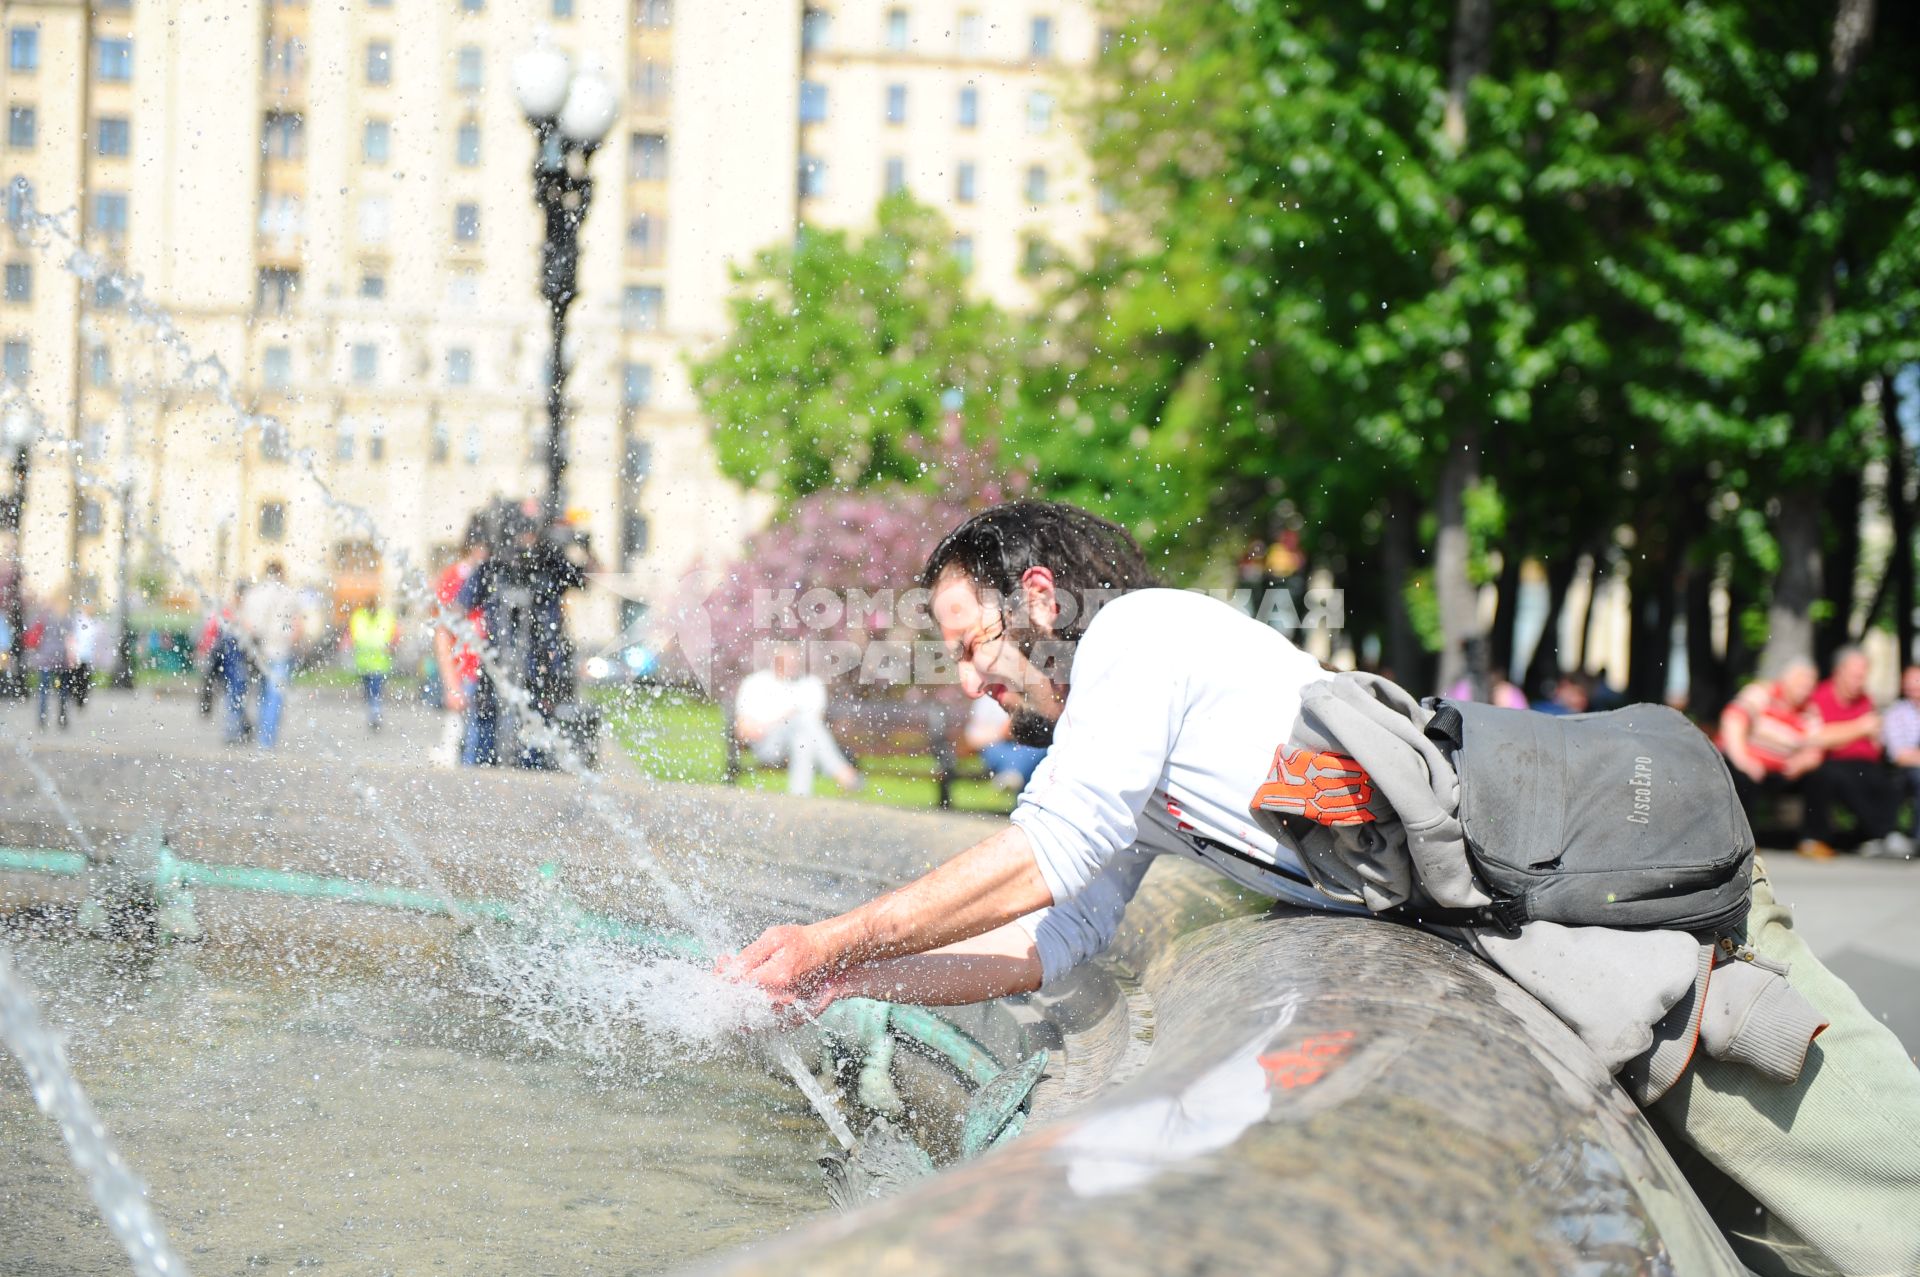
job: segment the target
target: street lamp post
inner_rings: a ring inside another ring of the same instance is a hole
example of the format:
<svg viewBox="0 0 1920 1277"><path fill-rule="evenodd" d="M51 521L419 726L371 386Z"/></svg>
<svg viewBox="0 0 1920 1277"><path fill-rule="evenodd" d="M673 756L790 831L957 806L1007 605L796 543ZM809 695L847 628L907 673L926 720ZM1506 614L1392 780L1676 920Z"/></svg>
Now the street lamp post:
<svg viewBox="0 0 1920 1277"><path fill-rule="evenodd" d="M567 542L565 476L569 461L568 413L564 387L569 370L565 339L566 315L576 295L580 230L592 197L589 163L614 123L618 108L612 87L595 70L574 71L563 53L553 48L542 31L532 47L516 58L512 72L514 92L535 134L534 198L546 221L541 260L541 294L549 309L551 332L547 387L546 487L542 503L541 550L523 559L531 579L524 582L536 625L528 667L529 687L539 712L571 739L577 752L592 766L599 722L590 708L574 703L573 647L566 633L562 596L583 579L562 545ZM523 752L528 765L551 766L555 760L544 749Z"/></svg>
<svg viewBox="0 0 1920 1277"><path fill-rule="evenodd" d="M117 658L113 684L116 689L132 690L135 684L134 669L136 641L131 619L131 585L129 567L129 536L133 510L132 501L136 477L135 469L130 459L123 459L116 477L120 511L118 549Z"/></svg>
<svg viewBox="0 0 1920 1277"><path fill-rule="evenodd" d="M31 448L37 434L36 424L25 408L15 403L0 418L0 441L11 456L12 490L4 497L0 497L0 526L11 532L12 568L9 597L10 658L0 690L1 695L24 697L28 691L25 669L25 568L23 518L31 461Z"/></svg>
<svg viewBox="0 0 1920 1277"><path fill-rule="evenodd" d="M572 72L565 55L548 44L543 36L514 62L513 89L537 137L533 174L535 200L546 218L542 253L541 291L551 316L551 345L548 365L545 518L550 527L565 516L564 474L569 461L565 385L568 369L564 348L566 316L576 294L580 228L591 201L592 183L587 167L614 122L618 107L611 86L594 71Z"/></svg>

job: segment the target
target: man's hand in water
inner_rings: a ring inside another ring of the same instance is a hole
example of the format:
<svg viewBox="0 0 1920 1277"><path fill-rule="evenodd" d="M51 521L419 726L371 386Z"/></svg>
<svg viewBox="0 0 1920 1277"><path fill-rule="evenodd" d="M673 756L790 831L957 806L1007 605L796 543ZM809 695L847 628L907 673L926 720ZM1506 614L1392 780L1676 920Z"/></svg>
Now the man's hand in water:
<svg viewBox="0 0 1920 1277"><path fill-rule="evenodd" d="M821 942L811 927L783 925L767 929L761 936L739 953L722 959L716 966L717 973L728 979L757 985L771 994L777 1004L798 1000L803 1002L841 963L841 955Z"/></svg>

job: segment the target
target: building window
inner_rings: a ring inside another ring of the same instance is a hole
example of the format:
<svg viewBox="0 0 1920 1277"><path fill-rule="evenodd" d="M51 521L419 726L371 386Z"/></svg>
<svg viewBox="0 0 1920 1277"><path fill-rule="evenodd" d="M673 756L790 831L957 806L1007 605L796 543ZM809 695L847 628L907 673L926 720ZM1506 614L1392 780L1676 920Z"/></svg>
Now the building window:
<svg viewBox="0 0 1920 1277"><path fill-rule="evenodd" d="M112 239L124 236L128 223L128 203L126 194L117 192L99 192L94 197L94 209L93 226L95 231Z"/></svg>
<svg viewBox="0 0 1920 1277"><path fill-rule="evenodd" d="M79 514L78 531L82 537L96 537L101 535L103 527L103 514L101 505L98 499L91 497L82 498Z"/></svg>
<svg viewBox="0 0 1920 1277"><path fill-rule="evenodd" d="M258 523L258 534L261 540L271 542L279 542L284 539L286 531L286 512L284 502L264 502L259 506Z"/></svg>
<svg viewBox="0 0 1920 1277"><path fill-rule="evenodd" d="M257 277L256 308L263 313L285 314L290 310L300 288L300 273L296 270L281 268L261 268Z"/></svg>
<svg viewBox="0 0 1920 1277"><path fill-rule="evenodd" d="M390 221L390 205L386 196L370 195L360 199L358 210L358 228L360 240L368 244L384 244L388 234Z"/></svg>
<svg viewBox="0 0 1920 1277"><path fill-rule="evenodd" d="M349 421L342 421L336 424L334 446L334 458L338 461L348 462L354 459L356 450L355 426Z"/></svg>
<svg viewBox="0 0 1920 1277"><path fill-rule="evenodd" d="M630 252L643 264L654 264L660 261L664 253L664 220L661 215L648 211L638 212L630 221L627 230L627 244Z"/></svg>
<svg viewBox="0 0 1920 1277"><path fill-rule="evenodd" d="M552 0L550 11L551 16L556 19L571 19L574 15L574 7L573 0Z"/></svg>
<svg viewBox="0 0 1920 1277"><path fill-rule="evenodd" d="M670 65L653 58L645 58L634 63L630 70L630 93L637 111L644 114L660 114L670 94L672 76Z"/></svg>
<svg viewBox="0 0 1920 1277"><path fill-rule="evenodd" d="M828 91L826 85L813 81L804 81L800 87L799 102L800 123L807 124L825 122L828 116Z"/></svg>
<svg viewBox="0 0 1920 1277"><path fill-rule="evenodd" d="M656 331L661 324L664 301L664 290L657 286L638 285L626 287L623 294L622 321L624 326L634 331Z"/></svg>
<svg viewBox="0 0 1920 1277"><path fill-rule="evenodd" d="M456 205L454 217L454 239L462 243L470 243L476 241L479 235L480 210L477 203L463 202Z"/></svg>
<svg viewBox="0 0 1920 1277"><path fill-rule="evenodd" d="M266 113L263 125L262 151L270 158L286 160L299 160L304 154L304 122L301 114L277 111Z"/></svg>
<svg viewBox="0 0 1920 1277"><path fill-rule="evenodd" d="M456 162L463 167L474 167L480 164L481 133L479 123L468 120L459 126L456 136Z"/></svg>
<svg viewBox="0 0 1920 1277"><path fill-rule="evenodd" d="M472 385L473 366L472 351L467 347L452 347L447 350L447 381L450 386L463 387Z"/></svg>
<svg viewBox="0 0 1920 1277"><path fill-rule="evenodd" d="M378 368L378 347L369 343L358 343L351 347L352 380L360 384L369 384L376 380Z"/></svg>
<svg viewBox="0 0 1920 1277"><path fill-rule="evenodd" d="M974 267L974 242L971 235L961 234L954 236L952 243L953 256L962 274L971 274Z"/></svg>
<svg viewBox="0 0 1920 1277"><path fill-rule="evenodd" d="M644 409L651 406L653 391L653 366L645 363L628 363L624 366L623 385L623 405L631 409Z"/></svg>
<svg viewBox="0 0 1920 1277"><path fill-rule="evenodd" d="M17 227L24 225L32 212L33 198L32 184L23 177L16 177L7 185L7 224Z"/></svg>
<svg viewBox="0 0 1920 1277"><path fill-rule="evenodd" d="M26 302L32 299L32 265L26 262L6 263L5 270L5 300L9 302Z"/></svg>
<svg viewBox="0 0 1920 1277"><path fill-rule="evenodd" d="M465 432L463 454L465 462L469 465L476 465L480 462L482 454L482 446L481 433L477 425L469 424Z"/></svg>
<svg viewBox="0 0 1920 1277"><path fill-rule="evenodd" d="M448 280L447 287L447 298L449 305L457 309L471 309L477 302L478 290L476 273L469 269L460 269L453 272Z"/></svg>
<svg viewBox="0 0 1920 1277"><path fill-rule="evenodd" d="M1033 165L1027 169L1025 177L1025 193L1028 203L1036 205L1047 201L1048 176L1046 168L1041 165Z"/></svg>
<svg viewBox="0 0 1920 1277"><path fill-rule="evenodd" d="M637 132L631 135L629 160L631 179L645 181L664 180L668 177L668 140L664 134L649 132Z"/></svg>
<svg viewBox="0 0 1920 1277"><path fill-rule="evenodd" d="M649 527L646 515L636 511L628 511L622 518L622 552L624 557L629 558L644 554L647 548Z"/></svg>
<svg viewBox="0 0 1920 1277"><path fill-rule="evenodd" d="M830 45L833 19L831 13L817 8L809 8L803 11L801 34L803 51L814 52L825 50Z"/></svg>
<svg viewBox="0 0 1920 1277"><path fill-rule="evenodd" d="M260 442L260 453L262 461L271 462L284 462L289 458L291 451L289 431L283 423L269 419L262 423Z"/></svg>
<svg viewBox="0 0 1920 1277"><path fill-rule="evenodd" d="M478 13L483 11L485 6L484 0L460 0L461 11L465 13Z"/></svg>
<svg viewBox="0 0 1920 1277"><path fill-rule="evenodd" d="M959 89L957 116L958 127L969 129L978 128L978 118L979 96L977 87L969 85Z"/></svg>
<svg viewBox="0 0 1920 1277"><path fill-rule="evenodd" d="M901 193L907 189L905 161L903 157L891 156L886 158L884 166L884 193L889 196Z"/></svg>
<svg viewBox="0 0 1920 1277"><path fill-rule="evenodd" d="M476 92L482 88L484 71L482 51L478 46L464 46L458 50L456 57L456 87L463 91Z"/></svg>
<svg viewBox="0 0 1920 1277"><path fill-rule="evenodd" d="M130 80L132 72L133 42L128 38L102 38L97 42L96 73L101 82L122 83Z"/></svg>
<svg viewBox="0 0 1920 1277"><path fill-rule="evenodd" d="M1045 133L1052 125L1054 110L1054 99L1052 94L1044 91L1034 91L1028 97L1027 126L1028 132L1035 134Z"/></svg>
<svg viewBox="0 0 1920 1277"><path fill-rule="evenodd" d="M28 106L14 106L9 108L8 127L8 145L16 149L31 149L35 144L37 132L37 114L35 108Z"/></svg>
<svg viewBox="0 0 1920 1277"><path fill-rule="evenodd" d="M970 204L976 201L976 165L971 161L959 164L956 171L955 198L957 203Z"/></svg>
<svg viewBox="0 0 1920 1277"><path fill-rule="evenodd" d="M102 116L96 122L96 153L104 157L127 157L130 153L130 122L126 117Z"/></svg>
<svg viewBox="0 0 1920 1277"><path fill-rule="evenodd" d="M30 355L30 345L25 339L7 339L0 348L0 376L4 376L6 382L16 385L24 385L29 375Z"/></svg>
<svg viewBox="0 0 1920 1277"><path fill-rule="evenodd" d="M39 49L38 40L38 27L13 27L9 34L9 68L15 72L31 72L37 70Z"/></svg>
<svg viewBox="0 0 1920 1277"><path fill-rule="evenodd" d="M303 70L305 45L298 37L289 35L277 38L269 34L265 50L265 75L271 85L286 86L295 83Z"/></svg>
<svg viewBox="0 0 1920 1277"><path fill-rule="evenodd" d="M630 487L640 485L649 477L651 469L651 443L642 439L628 439L625 445L622 466L622 481Z"/></svg>
<svg viewBox="0 0 1920 1277"><path fill-rule="evenodd" d="M107 449L107 430L104 424L96 421L88 421L82 429L82 457L88 464L97 464L105 460Z"/></svg>
<svg viewBox="0 0 1920 1277"><path fill-rule="evenodd" d="M120 305L124 300L124 294L117 279L109 275L101 275L95 279L92 303L96 308L106 308Z"/></svg>
<svg viewBox="0 0 1920 1277"><path fill-rule="evenodd" d="M907 87L903 84L889 84L886 89L885 119L888 124L896 125L905 123L907 112Z"/></svg>
<svg viewBox="0 0 1920 1277"><path fill-rule="evenodd" d="M1038 16L1031 19L1030 34L1030 56L1036 60L1045 60L1053 57L1053 22L1051 18Z"/></svg>
<svg viewBox="0 0 1920 1277"><path fill-rule="evenodd" d="M1042 238L1030 237L1024 240L1021 265L1021 273L1028 276L1038 275L1050 267L1051 255L1047 244Z"/></svg>
<svg viewBox="0 0 1920 1277"><path fill-rule="evenodd" d="M363 163L374 166L385 166L390 160L391 126L386 120L366 120L363 128L362 151Z"/></svg>
<svg viewBox="0 0 1920 1277"><path fill-rule="evenodd" d="M288 389L292 383L292 352L288 346L274 345L264 349L262 367L264 384L268 389L282 391Z"/></svg>
<svg viewBox="0 0 1920 1277"><path fill-rule="evenodd" d="M956 39L957 51L964 56L977 56L981 48L981 20L978 12L966 11L959 15L956 28Z"/></svg>
<svg viewBox="0 0 1920 1277"><path fill-rule="evenodd" d="M669 28L672 23L672 0L636 0L636 21L641 27L658 30Z"/></svg>
<svg viewBox="0 0 1920 1277"><path fill-rule="evenodd" d="M383 300L386 294L386 276L382 270L367 270L361 276L357 288L358 296L365 300Z"/></svg>
<svg viewBox="0 0 1920 1277"><path fill-rule="evenodd" d="M827 166L824 159L803 154L799 161L799 193L801 197L823 197L827 191Z"/></svg>
<svg viewBox="0 0 1920 1277"><path fill-rule="evenodd" d="M906 52L910 45L910 35L909 16L905 8L893 8L888 11L886 17L886 45L889 50L897 52Z"/></svg>
<svg viewBox="0 0 1920 1277"><path fill-rule="evenodd" d="M367 84L381 86L388 85L391 81L391 47L387 41L372 41L366 47L365 70Z"/></svg>
<svg viewBox="0 0 1920 1277"><path fill-rule="evenodd" d="M436 421L430 426L429 445L429 464L439 465L446 464L451 458L451 442L450 431L443 423Z"/></svg>
<svg viewBox="0 0 1920 1277"><path fill-rule="evenodd" d="M104 345L96 345L88 348L87 356L87 378L89 385L98 388L112 385L110 350Z"/></svg>
<svg viewBox="0 0 1920 1277"><path fill-rule="evenodd" d="M368 460L375 463L382 462L386 459L386 453L384 425L381 421L375 421L369 428Z"/></svg>

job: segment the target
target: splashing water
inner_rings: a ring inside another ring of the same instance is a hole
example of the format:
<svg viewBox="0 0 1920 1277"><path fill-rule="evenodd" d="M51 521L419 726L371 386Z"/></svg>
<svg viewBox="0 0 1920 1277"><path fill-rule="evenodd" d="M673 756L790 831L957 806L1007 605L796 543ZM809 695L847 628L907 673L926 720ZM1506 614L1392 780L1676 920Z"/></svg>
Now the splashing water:
<svg viewBox="0 0 1920 1277"><path fill-rule="evenodd" d="M73 1165L84 1175L100 1214L141 1277L185 1277L188 1269L171 1248L147 1201L145 1185L122 1159L66 1061L59 1039L45 1027L27 990L14 970L10 953L0 945L0 1039L21 1063L39 1108L57 1122Z"/></svg>
<svg viewBox="0 0 1920 1277"><path fill-rule="evenodd" d="M652 855L648 837L602 790L599 777L586 767L564 734L549 726L518 679L500 667L495 652L473 631L465 616L443 602L405 548L391 543L367 508L339 497L321 472L311 449L299 449L290 458L338 520L362 532L400 573L401 588L464 644L478 653L502 698L519 718L524 736L582 784L584 806L624 842L637 868L652 882L669 914L713 953L729 949L717 909L696 884L690 891ZM737 1004L737 996L759 997L690 964L663 960L629 961L627 969L562 962L560 974L544 977L547 984L572 982L574 993L599 991L584 1004L600 1008L599 1024L631 1023L674 1040L714 1040L709 1031L714 1019L726 1019L728 1032L742 1028L738 1015L753 1008ZM39 231L38 246L67 248L63 268L86 283L107 280L120 291L124 311L158 348L179 361L173 384L188 391L207 391L234 416L237 433L278 431L280 422L247 406L232 376L216 356L198 354L169 312L146 297L143 280L119 273L85 249L59 218L27 207L20 229ZM811 1075L791 1043L778 1038L771 1043L775 1059L806 1096L842 1147L851 1151L856 1141L833 1095ZM75 469L90 487L115 487L88 469L78 440L64 439ZM523 979L506 987L533 991L542 981ZM374 793L369 791L358 795L379 814ZM704 1001L715 1010L710 1012L688 1010ZM612 970L615 980L594 977ZM164 556L178 568L178 560L168 551ZM142 540L157 540L143 528Z"/></svg>

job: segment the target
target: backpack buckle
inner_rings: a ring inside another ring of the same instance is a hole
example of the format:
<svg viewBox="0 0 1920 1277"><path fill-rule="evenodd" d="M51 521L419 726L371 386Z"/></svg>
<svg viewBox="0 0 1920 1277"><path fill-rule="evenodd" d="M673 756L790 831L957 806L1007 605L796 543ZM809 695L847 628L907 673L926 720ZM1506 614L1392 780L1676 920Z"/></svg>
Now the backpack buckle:
<svg viewBox="0 0 1920 1277"><path fill-rule="evenodd" d="M1487 915L1501 932L1509 937L1517 936L1524 925L1531 919L1523 897L1498 897L1486 907Z"/></svg>

